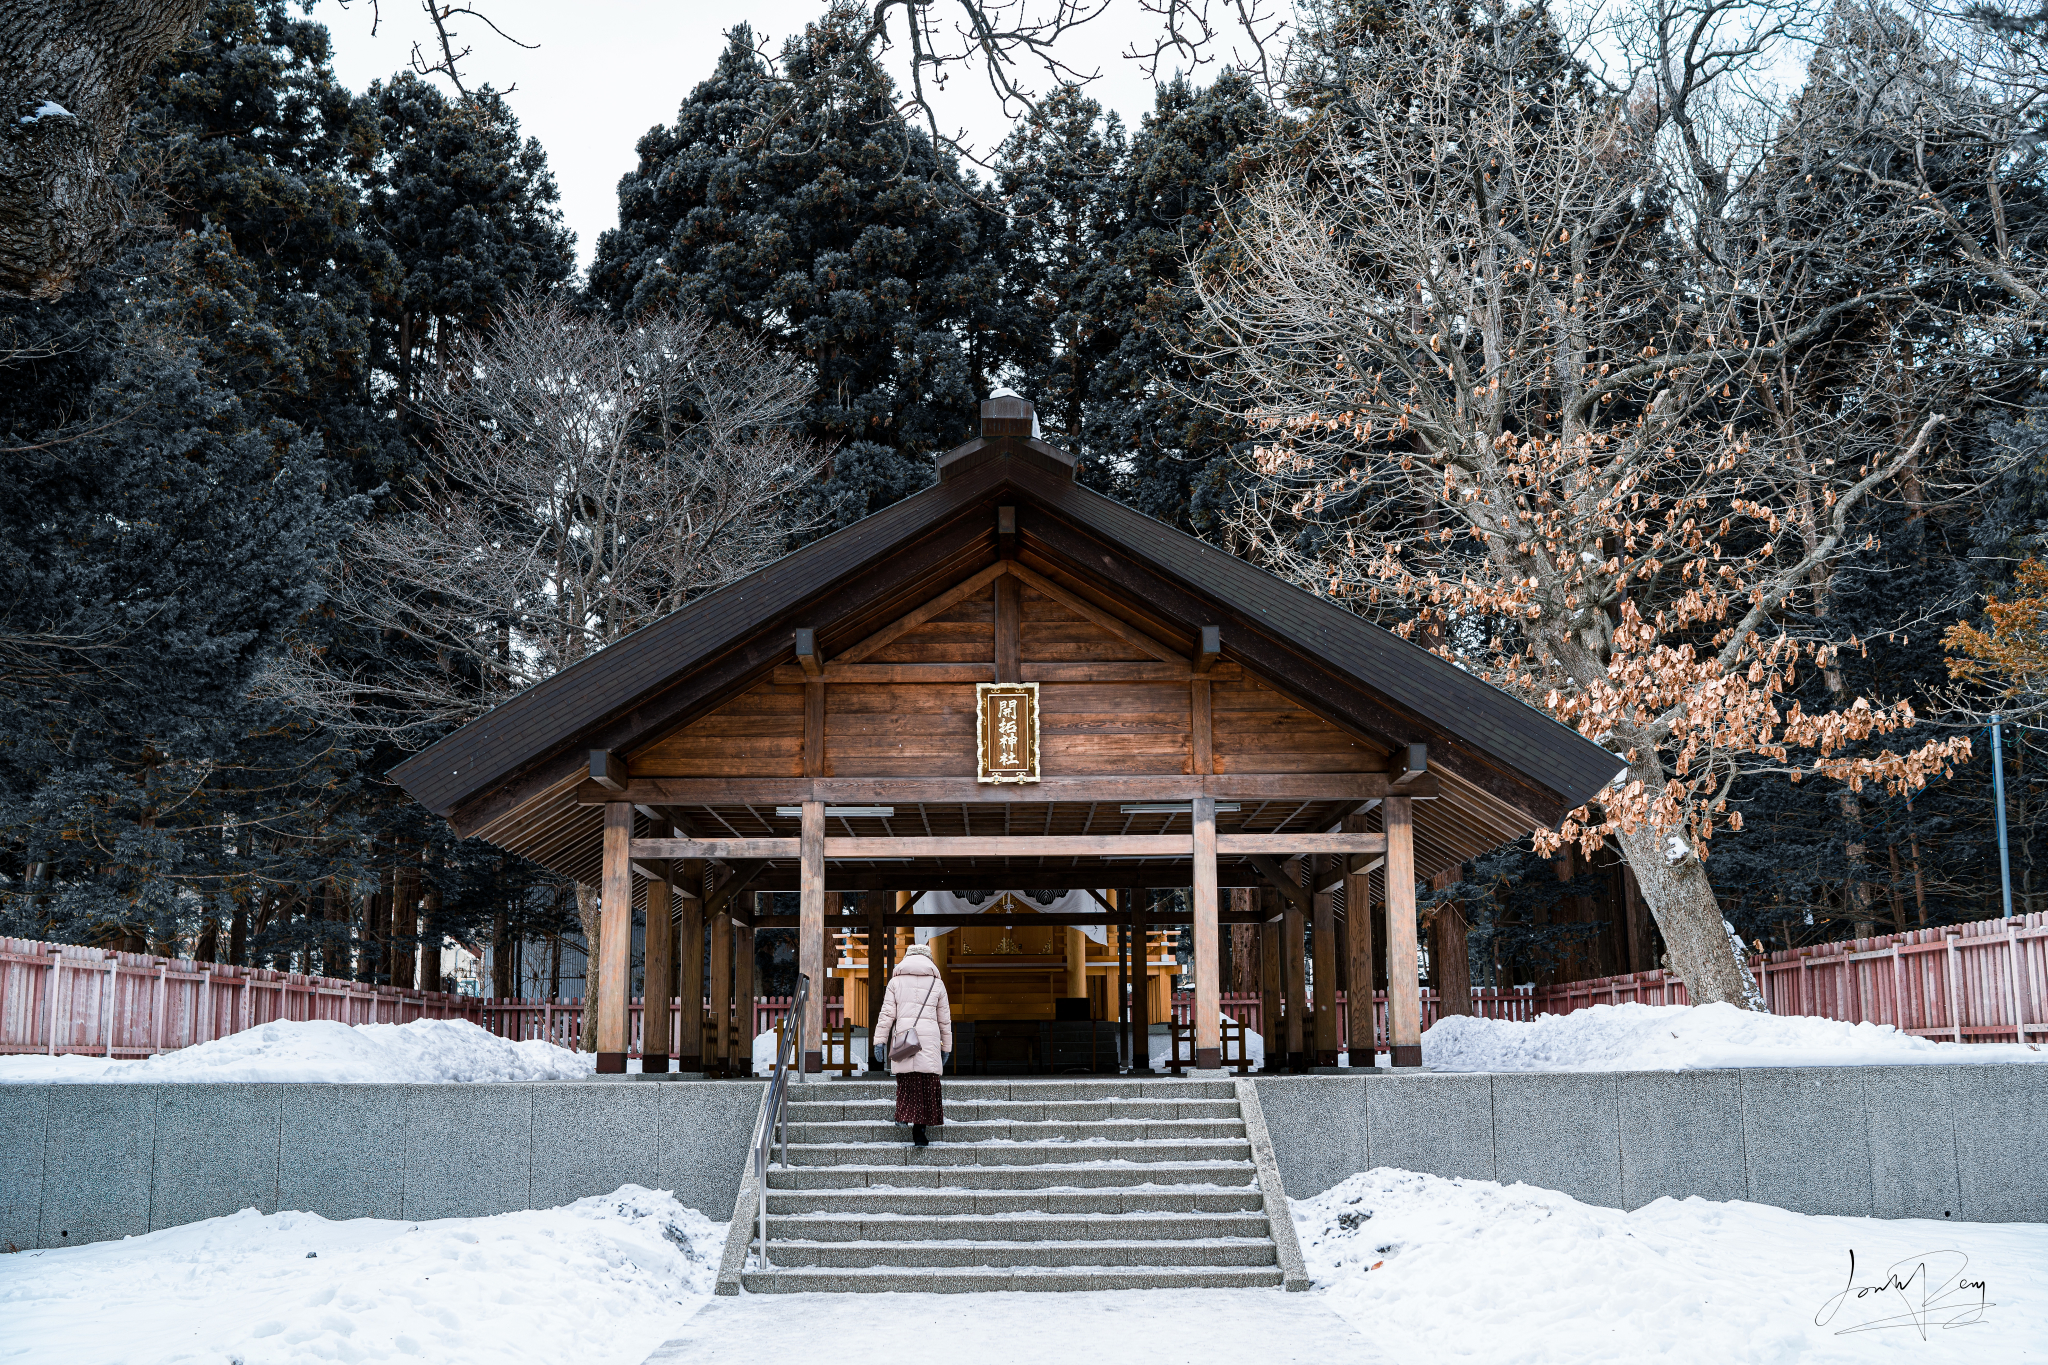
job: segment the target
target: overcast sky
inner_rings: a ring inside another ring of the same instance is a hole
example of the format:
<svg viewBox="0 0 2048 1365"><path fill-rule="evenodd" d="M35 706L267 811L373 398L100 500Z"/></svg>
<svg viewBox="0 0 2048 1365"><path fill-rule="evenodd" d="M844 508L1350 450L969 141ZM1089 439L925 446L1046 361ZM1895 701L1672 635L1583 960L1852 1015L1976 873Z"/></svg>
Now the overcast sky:
<svg viewBox="0 0 2048 1365"><path fill-rule="evenodd" d="M616 183L635 166L634 144L651 125L672 122L682 98L711 72L730 26L743 20L777 44L825 11L825 0L750 0L743 4L696 0L476 0L512 37L538 46L529 52L498 38L477 20L459 20L459 33L475 49L464 63L465 82L505 88L525 134L541 141L560 187L565 218L576 234L579 263L588 266L599 233L616 224ZM407 65L414 40L428 42L432 31L414 0L383 0L381 22L373 36L369 0L326 0L313 12L333 33L337 76L354 91ZM1067 37L1061 54L1073 67L1103 71L1090 93L1134 127L1152 104L1152 88L1137 63L1118 56L1134 37L1148 37L1154 25L1133 0L1117 0L1103 18ZM985 156L1012 126L986 85L960 69L939 101L943 130L962 129Z"/></svg>

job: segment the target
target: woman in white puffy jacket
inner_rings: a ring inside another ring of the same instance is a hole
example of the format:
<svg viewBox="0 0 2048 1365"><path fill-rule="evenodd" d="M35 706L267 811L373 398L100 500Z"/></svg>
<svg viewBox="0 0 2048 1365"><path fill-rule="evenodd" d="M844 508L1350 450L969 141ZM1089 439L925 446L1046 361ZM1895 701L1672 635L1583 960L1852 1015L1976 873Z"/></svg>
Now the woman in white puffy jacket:
<svg viewBox="0 0 2048 1365"><path fill-rule="evenodd" d="M897 1087L894 1121L910 1125L914 1145L928 1146L926 1127L944 1125L940 1076L953 1048L949 998L938 968L925 944L911 945L886 987L874 1034L875 1061L888 1064L895 1075ZM908 1043L914 1030L917 1047L896 1057L899 1045Z"/></svg>

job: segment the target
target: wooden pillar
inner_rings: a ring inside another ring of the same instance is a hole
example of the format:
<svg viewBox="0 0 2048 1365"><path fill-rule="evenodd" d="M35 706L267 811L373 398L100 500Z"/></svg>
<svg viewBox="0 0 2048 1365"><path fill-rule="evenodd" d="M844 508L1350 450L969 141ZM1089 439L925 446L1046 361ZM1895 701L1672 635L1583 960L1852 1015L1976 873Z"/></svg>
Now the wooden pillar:
<svg viewBox="0 0 2048 1365"><path fill-rule="evenodd" d="M865 898L867 959L865 976L867 999L864 1024L868 1031L871 1044L882 1001L884 986L884 921L890 892L869 892Z"/></svg>
<svg viewBox="0 0 2048 1365"><path fill-rule="evenodd" d="M1282 1070L1285 1062L1283 1006L1282 1002L1279 907L1280 892L1271 888L1264 888L1257 892L1262 921L1257 925L1261 940L1260 964L1261 1020L1264 1055L1263 1069L1270 1072Z"/></svg>
<svg viewBox="0 0 2048 1365"><path fill-rule="evenodd" d="M1462 906L1455 902L1441 902L1431 922L1432 975L1437 997L1437 1017L1472 1014L1470 963L1466 921L1462 913Z"/></svg>
<svg viewBox="0 0 2048 1365"><path fill-rule="evenodd" d="M1344 882L1346 909L1347 1026L1350 1038L1348 1064L1354 1069L1376 1066L1376 1051L1374 1035L1375 941L1369 871L1347 872ZM1350 815L1344 821L1346 832L1365 832L1365 816Z"/></svg>
<svg viewBox="0 0 2048 1365"><path fill-rule="evenodd" d="M701 1072L704 1068L703 1041L705 1014L705 962L703 880L703 866L701 860L687 860L681 863L679 895L681 913L676 938L678 949L678 993L680 1006L679 1050L676 1063L678 1071Z"/></svg>
<svg viewBox="0 0 2048 1365"><path fill-rule="evenodd" d="M646 930L644 948L643 1073L654 1074L669 1072L672 1027L671 994L674 977L674 942L670 887L666 879L649 880L646 891Z"/></svg>
<svg viewBox="0 0 2048 1365"><path fill-rule="evenodd" d="M752 924L728 920L734 940L734 1001L735 1023L731 1064L732 1075L751 1076L752 1068L756 990L756 932Z"/></svg>
<svg viewBox="0 0 2048 1365"><path fill-rule="evenodd" d="M634 817L633 807L627 802L607 802L604 807L601 888L601 931L598 1004L596 1071L601 1074L625 1073L628 1047L632 910L630 847Z"/></svg>
<svg viewBox="0 0 2048 1365"><path fill-rule="evenodd" d="M1305 961L1304 917L1296 901L1290 897L1284 899L1280 951L1285 1017L1285 1045L1286 1063L1289 1070L1299 1072L1305 1068L1305 1050L1313 1035L1307 1027ZM1295 876L1295 863L1288 863L1288 876Z"/></svg>
<svg viewBox="0 0 2048 1365"><path fill-rule="evenodd" d="M1150 1027L1149 1004L1151 969L1148 923L1146 918L1151 891L1133 893L1131 904L1131 949L1133 969L1131 997L1132 1074L1144 1076L1157 1074L1150 1066Z"/></svg>
<svg viewBox="0 0 2048 1365"><path fill-rule="evenodd" d="M1389 797L1382 806L1387 843L1386 861L1388 989L1390 1047L1394 1067L1420 1067L1421 1002L1417 959L1412 797Z"/></svg>
<svg viewBox="0 0 2048 1365"><path fill-rule="evenodd" d="M1070 998L1077 997L1086 998L1088 994L1086 964L1087 939L1081 927L1069 925L1064 929L1066 978L1065 995Z"/></svg>
<svg viewBox="0 0 2048 1365"><path fill-rule="evenodd" d="M1192 960L1195 979L1193 1001L1196 1068L1202 1070L1220 1070L1220 947L1215 809L1215 799L1207 794L1192 798L1193 853Z"/></svg>
<svg viewBox="0 0 2048 1365"><path fill-rule="evenodd" d="M824 968L825 865L824 858L825 818L823 801L807 800L801 806L800 863L799 972L809 980L808 1005L800 1025L799 1046L804 1074L822 1072L822 1039Z"/></svg>
<svg viewBox="0 0 2048 1365"><path fill-rule="evenodd" d="M732 938L729 915L721 909L709 918L709 1015L711 1026L705 1059L707 1069L721 1075L731 1075L728 1063L732 1048Z"/></svg>
<svg viewBox="0 0 2048 1365"><path fill-rule="evenodd" d="M1336 1067L1339 1036L1336 1000L1337 990L1335 892L1319 890L1333 868L1326 859L1311 859L1313 896L1310 936L1313 971L1313 1064L1318 1067Z"/></svg>
<svg viewBox="0 0 2048 1365"><path fill-rule="evenodd" d="M1109 930L1114 936L1116 963L1112 1017L1117 1021L1120 1053L1127 1060L1135 1059L1135 1053L1131 1048L1129 995L1130 969L1130 938L1128 920L1120 920L1110 925ZM1109 891L1108 897L1114 907L1121 908L1121 891Z"/></svg>

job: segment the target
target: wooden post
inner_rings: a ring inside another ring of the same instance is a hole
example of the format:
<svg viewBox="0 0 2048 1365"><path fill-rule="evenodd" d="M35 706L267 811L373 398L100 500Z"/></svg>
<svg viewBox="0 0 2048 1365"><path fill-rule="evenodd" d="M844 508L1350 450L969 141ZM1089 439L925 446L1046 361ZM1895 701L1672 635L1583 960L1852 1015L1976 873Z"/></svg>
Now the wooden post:
<svg viewBox="0 0 2048 1365"><path fill-rule="evenodd" d="M1284 1025L1281 987L1280 926L1278 922L1280 892L1268 886L1257 893L1262 919L1257 926L1261 939L1260 965L1261 1027L1264 1049L1264 1071L1277 1072L1284 1066Z"/></svg>
<svg viewBox="0 0 2048 1365"><path fill-rule="evenodd" d="M680 924L676 927L679 950L678 992L680 1003L679 1051L676 1064L679 1071L700 1072L704 1069L703 1042L705 1014L705 956L703 902L703 866L701 860L685 860L679 864L682 889Z"/></svg>
<svg viewBox="0 0 2048 1365"><path fill-rule="evenodd" d="M709 918L709 984L711 1037L705 1057L707 1068L721 1075L730 1076L729 1060L732 1048L732 935L729 915L721 909Z"/></svg>
<svg viewBox="0 0 2048 1365"><path fill-rule="evenodd" d="M647 882L646 899L646 931L644 945L643 1074L668 1073L670 1064L671 1020L671 993L674 976L673 929L670 886L664 878Z"/></svg>
<svg viewBox="0 0 2048 1365"><path fill-rule="evenodd" d="M867 996L864 1024L868 1031L871 1045L882 1002L884 987L884 919L890 892L870 892L865 899L867 914L867 966L865 975Z"/></svg>
<svg viewBox="0 0 2048 1365"><path fill-rule="evenodd" d="M1287 1068L1297 1073L1305 1069L1305 1032L1312 1042L1312 1032L1307 1029L1305 966L1304 918L1295 900L1284 897L1280 950L1285 1017L1285 1048ZM1286 864L1290 876L1294 875L1295 863Z"/></svg>
<svg viewBox="0 0 2048 1365"><path fill-rule="evenodd" d="M824 859L825 818L823 801L806 800L801 805L800 860L799 972L809 978L809 994L805 1016L799 1023L799 1046L804 1074L822 1073L822 1036L824 973L825 866Z"/></svg>
<svg viewBox="0 0 2048 1365"><path fill-rule="evenodd" d="M1437 1014L1439 1018L1454 1015L1469 1015L1473 1014L1467 925L1462 913L1462 906L1455 902L1440 902L1431 923L1432 982L1437 994Z"/></svg>
<svg viewBox="0 0 2048 1365"><path fill-rule="evenodd" d="M1394 1067L1420 1067L1421 1002L1417 958L1412 798L1390 796L1382 805L1387 844L1385 867L1390 1048Z"/></svg>
<svg viewBox="0 0 2048 1365"><path fill-rule="evenodd" d="M1349 1066L1354 1069L1377 1066L1374 1032L1375 942L1369 872L1347 872L1344 882L1347 936L1347 1023L1349 1034ZM1348 832L1365 832L1366 817L1357 814L1346 817L1345 827Z"/></svg>
<svg viewBox="0 0 2048 1365"><path fill-rule="evenodd" d="M1118 1024L1120 1050L1125 1059L1135 1059L1135 1053L1131 1048L1129 990L1130 973L1129 924L1127 919L1110 925L1110 932L1115 935L1116 956L1115 995L1113 1006L1113 1016ZM1120 908L1121 892L1113 890L1107 893L1112 904Z"/></svg>
<svg viewBox="0 0 2048 1365"><path fill-rule="evenodd" d="M1218 876L1216 860L1215 799L1210 795L1198 795L1192 799L1193 856L1192 957L1195 981L1193 999L1196 1068L1200 1070L1220 1070L1220 936L1218 926Z"/></svg>
<svg viewBox="0 0 2048 1365"><path fill-rule="evenodd" d="M1148 925L1146 918L1150 891L1133 893L1131 908L1131 947L1133 970L1131 997L1132 1075L1148 1076L1157 1074L1150 1066L1150 1029L1149 1002L1151 969Z"/></svg>
<svg viewBox="0 0 2048 1365"><path fill-rule="evenodd" d="M1021 585L1016 577L1006 574L994 584L995 629L996 682L1015 682L1020 680Z"/></svg>
<svg viewBox="0 0 2048 1365"><path fill-rule="evenodd" d="M1335 896L1334 890L1314 894L1312 902L1311 942L1313 970L1313 1050L1315 1067L1333 1067L1337 1066L1338 1026L1336 1000L1337 990ZM1324 883L1326 860L1315 859L1312 886Z"/></svg>
<svg viewBox="0 0 2048 1365"><path fill-rule="evenodd" d="M1066 980L1065 993L1068 998L1087 996L1086 953L1087 938L1080 927L1069 925L1064 930Z"/></svg>
<svg viewBox="0 0 2048 1365"><path fill-rule="evenodd" d="M601 931L597 1028L596 1071L601 1074L623 1074L627 1066L632 914L630 847L634 817L633 807L627 802L607 802L604 808L601 890Z"/></svg>
<svg viewBox="0 0 2048 1365"><path fill-rule="evenodd" d="M752 1074L756 987L756 932L751 923L744 924L729 918L734 944L734 965L735 973L734 1002L735 1024L731 1060L731 1074L744 1077Z"/></svg>

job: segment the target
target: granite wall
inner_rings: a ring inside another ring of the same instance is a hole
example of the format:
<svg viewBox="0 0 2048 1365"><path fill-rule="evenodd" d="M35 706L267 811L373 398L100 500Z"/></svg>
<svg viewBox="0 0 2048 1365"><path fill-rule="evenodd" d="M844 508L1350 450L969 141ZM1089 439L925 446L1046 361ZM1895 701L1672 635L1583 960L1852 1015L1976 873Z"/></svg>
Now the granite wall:
<svg viewBox="0 0 2048 1365"><path fill-rule="evenodd" d="M1632 1209L1664 1196L1752 1200L1801 1212L1982 1221L2048 1221L2048 1065L1925 1066L1794 1068L1592 1074L1542 1073L1469 1074L1380 1071L1362 1076L1260 1076L1256 1082L1286 1192L1299 1199L1374 1166L1560 1189L1587 1203Z"/></svg>
<svg viewBox="0 0 2048 1365"><path fill-rule="evenodd" d="M0 1249L49 1247L116 1238L239 1211L308 1210L329 1218L432 1219L551 1207L633 1183L673 1191L680 1202L718 1220L731 1216L763 1083L679 1081L423 1085L178 1084L0 1085Z"/></svg>

